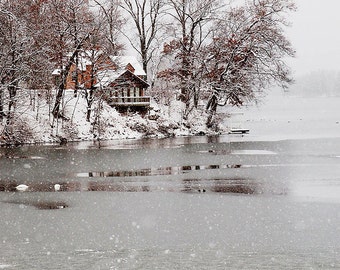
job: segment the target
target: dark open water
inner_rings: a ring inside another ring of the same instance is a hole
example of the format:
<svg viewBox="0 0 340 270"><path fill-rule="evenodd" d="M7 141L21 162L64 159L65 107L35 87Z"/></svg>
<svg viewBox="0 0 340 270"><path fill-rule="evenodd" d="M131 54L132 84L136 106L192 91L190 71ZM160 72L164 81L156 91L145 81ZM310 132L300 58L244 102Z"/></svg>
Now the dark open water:
<svg viewBox="0 0 340 270"><path fill-rule="evenodd" d="M16 148L0 148L0 269L340 269L340 139L287 140L266 142L230 142L230 136L115 142L104 142L101 146L85 143L62 146L32 146ZM15 186L25 183L29 188L24 192L17 192ZM55 191L54 184L60 184L60 191Z"/></svg>

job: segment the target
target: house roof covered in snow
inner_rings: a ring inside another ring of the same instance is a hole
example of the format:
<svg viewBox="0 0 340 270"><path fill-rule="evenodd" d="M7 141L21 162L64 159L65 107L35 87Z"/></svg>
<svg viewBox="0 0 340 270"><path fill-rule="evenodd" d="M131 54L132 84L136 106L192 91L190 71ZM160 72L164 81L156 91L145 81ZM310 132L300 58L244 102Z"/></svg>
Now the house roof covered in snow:
<svg viewBox="0 0 340 270"><path fill-rule="evenodd" d="M118 70L103 70L98 72L97 75L98 83L93 86L97 88L100 87L106 87L116 80L121 76L122 76L126 73L127 73L131 74L134 78L138 80L145 85L148 86L148 83L141 78L136 74L127 69L120 69Z"/></svg>
<svg viewBox="0 0 340 270"><path fill-rule="evenodd" d="M98 83L93 86L96 87L106 87L112 82L116 80L123 72L123 70L118 71L116 70L102 70L97 73L97 77Z"/></svg>
<svg viewBox="0 0 340 270"><path fill-rule="evenodd" d="M122 75L129 71L132 75L137 77L145 86L149 84L143 79L147 76L138 60L133 56L108 56L109 60L113 65L109 65L105 68L102 67L98 69L96 74L97 80L95 87L106 87L113 82ZM87 71L86 66L91 65L97 61L104 53L100 50L87 50L79 53L78 65L78 69L82 71ZM55 76L61 75L61 69L55 69L51 74Z"/></svg>

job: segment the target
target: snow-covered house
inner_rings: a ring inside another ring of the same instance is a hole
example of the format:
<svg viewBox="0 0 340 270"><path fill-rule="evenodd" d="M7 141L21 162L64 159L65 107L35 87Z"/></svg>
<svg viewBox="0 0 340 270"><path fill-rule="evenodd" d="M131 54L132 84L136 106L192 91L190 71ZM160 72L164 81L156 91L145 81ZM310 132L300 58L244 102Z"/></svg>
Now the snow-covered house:
<svg viewBox="0 0 340 270"><path fill-rule="evenodd" d="M66 80L66 89L76 89L76 82L80 88L93 88L104 93L104 97L111 106L115 107L120 111L132 110L141 111L146 111L150 105L150 97L146 95L146 90L149 85L146 81L146 74L142 67L134 56L108 56L99 51L88 51L81 53L78 62L78 70L75 64L72 65ZM60 70L55 70L53 74L56 84L59 82L61 73Z"/></svg>
<svg viewBox="0 0 340 270"><path fill-rule="evenodd" d="M116 69L102 69L97 72L97 82L94 86L98 89L103 89L106 95L106 99L110 105L115 107L120 111L125 111L128 109L139 111L144 111L148 109L150 105L150 97L146 95L146 90L149 85L146 81L146 74L141 66L134 57L128 56L110 56L110 60L116 65Z"/></svg>

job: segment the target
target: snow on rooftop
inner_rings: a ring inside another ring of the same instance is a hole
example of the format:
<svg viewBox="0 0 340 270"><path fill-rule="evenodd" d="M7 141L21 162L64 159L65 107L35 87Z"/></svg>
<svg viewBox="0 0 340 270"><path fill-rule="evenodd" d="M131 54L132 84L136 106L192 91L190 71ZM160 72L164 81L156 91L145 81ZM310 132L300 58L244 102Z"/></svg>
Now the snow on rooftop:
<svg viewBox="0 0 340 270"><path fill-rule="evenodd" d="M100 71L97 73L98 83L94 85L96 86L94 87L105 87L109 85L109 83L110 83L116 80L125 70L121 70L121 69L119 70L106 70Z"/></svg>
<svg viewBox="0 0 340 270"><path fill-rule="evenodd" d="M118 70L115 72L104 71L109 74L104 75L103 71L101 75L102 79L99 81L105 82L108 77L116 79L120 75L125 71L128 64L131 64L135 70L133 73L138 76L147 76L141 65L138 61L136 57L132 56L109 56L113 63L118 64ZM86 71L86 66L91 65L104 53L100 50L87 50L79 53L79 59L78 68L83 71ZM61 75L60 69L55 69L51 75ZM70 52L67 56L71 56Z"/></svg>

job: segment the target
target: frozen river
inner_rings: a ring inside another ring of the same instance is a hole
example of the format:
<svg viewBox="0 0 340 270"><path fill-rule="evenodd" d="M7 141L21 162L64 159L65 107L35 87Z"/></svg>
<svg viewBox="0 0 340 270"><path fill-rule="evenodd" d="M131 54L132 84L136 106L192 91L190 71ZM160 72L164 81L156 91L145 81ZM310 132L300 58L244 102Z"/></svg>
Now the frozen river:
<svg viewBox="0 0 340 270"><path fill-rule="evenodd" d="M255 107L245 112L247 126L252 131L244 137L238 135L165 139L156 139L119 142L103 142L100 147L89 143L69 144L65 146L28 146L17 148L0 148L0 269L340 269L340 134L338 97L320 105L320 99L311 100L302 107L301 102L307 100L281 99L279 105L266 104L259 113ZM14 190L20 184L25 184L28 189L22 193Z"/></svg>
<svg viewBox="0 0 340 270"><path fill-rule="evenodd" d="M340 268L340 138L270 141L230 141L230 136L216 137L201 137L104 143L99 150L96 145L78 144L63 146L42 146L0 149L0 188L9 192L0 192L1 221L0 226L0 269L321 269ZM27 192L14 192L15 185L26 184L28 188ZM60 184L60 191L54 191L54 184Z"/></svg>

